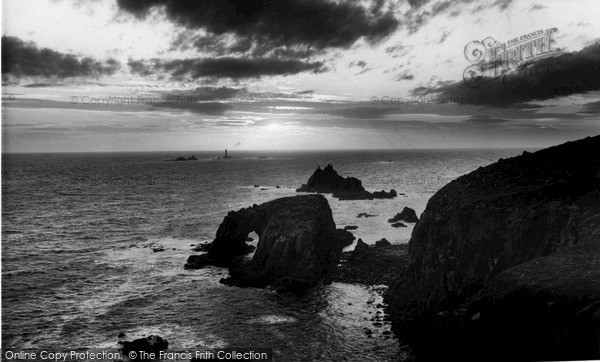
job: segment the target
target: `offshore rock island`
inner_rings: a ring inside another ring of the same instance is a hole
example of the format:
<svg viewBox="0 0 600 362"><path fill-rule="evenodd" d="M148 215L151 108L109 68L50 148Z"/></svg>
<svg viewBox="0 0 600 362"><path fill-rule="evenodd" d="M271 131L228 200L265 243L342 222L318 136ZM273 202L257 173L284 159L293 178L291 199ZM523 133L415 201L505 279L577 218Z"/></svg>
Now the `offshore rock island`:
<svg viewBox="0 0 600 362"><path fill-rule="evenodd" d="M332 165L328 165L323 169L318 167L308 181L295 191L297 192L326 193L331 193L333 197L343 200L361 200L384 199L393 198L397 196L397 192L393 189L388 192L382 191L371 192L366 191L359 179L352 177L342 177L334 170Z"/></svg>
<svg viewBox="0 0 600 362"><path fill-rule="evenodd" d="M387 292L385 298L393 317L396 334L416 346L417 358L424 360L455 357L466 359L595 359L599 357L600 317L600 149L600 135L508 159L504 159L459 178L440 189L430 200L416 225L409 243L409 266Z"/></svg>
<svg viewBox="0 0 600 362"><path fill-rule="evenodd" d="M229 285L263 287L270 285L282 289L303 289L322 282L328 283L339 261L340 254L344 246L351 244L354 238L350 232L336 228L328 202L322 195L304 195L277 199L260 205L229 212L219 227L214 241L205 247L207 254L190 256L185 269L197 269L209 265L229 267L230 275L224 282ZM259 235L258 245L250 261L243 257L253 250L246 243L248 234L254 231Z"/></svg>

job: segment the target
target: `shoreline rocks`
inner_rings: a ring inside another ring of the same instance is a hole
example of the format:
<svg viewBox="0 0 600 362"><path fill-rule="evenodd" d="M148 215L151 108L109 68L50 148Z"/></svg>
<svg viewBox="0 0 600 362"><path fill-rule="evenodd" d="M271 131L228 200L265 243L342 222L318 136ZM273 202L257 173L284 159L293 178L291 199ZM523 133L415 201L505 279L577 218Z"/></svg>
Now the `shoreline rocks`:
<svg viewBox="0 0 600 362"><path fill-rule="evenodd" d="M144 352L148 354L153 354L157 357L161 351L167 350L169 345L168 341L159 336L153 335L149 336L144 338L136 339L132 341L121 341L117 342L122 346L119 350L122 354L130 360L143 360L142 356L140 356L140 352ZM121 335L125 336L122 332L119 336L121 339ZM136 356L136 358L131 358L132 356Z"/></svg>
<svg viewBox="0 0 600 362"><path fill-rule="evenodd" d="M397 192L393 189L388 192L384 191L377 191L372 193L365 190L360 180L353 177L342 177L334 170L332 165L328 165L323 169L318 167L308 181L307 184L303 184L296 192L321 193L330 193L332 196L341 200L361 200L384 199L393 198L397 196Z"/></svg>
<svg viewBox="0 0 600 362"><path fill-rule="evenodd" d="M333 281L352 284L360 284L369 286L380 285L391 285L399 273L403 273L405 268L408 263L408 244L397 244L393 245L388 242L380 240L374 245L369 245L359 239L353 251L343 252L341 256L341 264L336 270L333 279Z"/></svg>

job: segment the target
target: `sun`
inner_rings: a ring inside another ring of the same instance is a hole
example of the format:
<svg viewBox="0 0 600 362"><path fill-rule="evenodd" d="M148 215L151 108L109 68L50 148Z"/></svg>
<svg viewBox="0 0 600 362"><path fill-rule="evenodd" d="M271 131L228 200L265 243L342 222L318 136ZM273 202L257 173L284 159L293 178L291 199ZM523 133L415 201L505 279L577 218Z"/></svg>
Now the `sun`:
<svg viewBox="0 0 600 362"><path fill-rule="evenodd" d="M263 126L263 127L265 131L273 132L277 131L281 131L285 129L286 128L285 125L277 123L270 123Z"/></svg>

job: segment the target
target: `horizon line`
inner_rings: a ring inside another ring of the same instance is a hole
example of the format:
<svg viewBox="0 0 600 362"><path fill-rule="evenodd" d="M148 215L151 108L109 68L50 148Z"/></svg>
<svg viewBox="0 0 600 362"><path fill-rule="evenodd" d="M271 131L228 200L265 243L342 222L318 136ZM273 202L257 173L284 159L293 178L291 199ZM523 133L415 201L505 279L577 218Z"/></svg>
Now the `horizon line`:
<svg viewBox="0 0 600 362"><path fill-rule="evenodd" d="M424 150L497 150L524 149L538 149L547 148L553 146L546 146L542 147L536 146L512 146L508 147L433 147L411 148L376 148L354 149L347 148L335 149L289 149L273 150L266 149L262 150L256 149L233 149L205 150L128 150L106 151L43 151L21 152L2 151L1 155L34 154L105 154L128 153L174 153L178 152L185 153L216 153L223 154L225 150L230 154L234 152L312 152L341 152L364 151L401 151Z"/></svg>

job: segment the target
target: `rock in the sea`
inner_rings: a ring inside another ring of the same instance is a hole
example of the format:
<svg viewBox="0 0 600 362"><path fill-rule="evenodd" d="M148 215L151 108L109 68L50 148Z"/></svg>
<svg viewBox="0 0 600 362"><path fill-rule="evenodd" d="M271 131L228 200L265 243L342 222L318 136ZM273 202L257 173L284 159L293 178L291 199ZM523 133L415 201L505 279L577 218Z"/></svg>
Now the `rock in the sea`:
<svg viewBox="0 0 600 362"><path fill-rule="evenodd" d="M360 218L368 218L377 216L378 215L374 215L367 213L366 213L362 212L364 213L360 213L355 217Z"/></svg>
<svg viewBox="0 0 600 362"><path fill-rule="evenodd" d="M155 358L157 358L160 352L168 349L168 341L159 336L152 335L147 337L138 339L131 341L121 341L117 342L122 346L119 350L123 355L131 360L141 360L143 359L139 352L144 352L150 354L154 354ZM137 358L130 358L135 355Z"/></svg>
<svg viewBox="0 0 600 362"><path fill-rule="evenodd" d="M388 192L380 191L372 193L365 190L360 180L353 177L342 177L333 169L332 165L328 165L323 169L318 167L308 181L295 191L300 192L331 193L333 197L343 200L369 200L376 199L393 198L397 196L396 191L392 189Z"/></svg>
<svg viewBox="0 0 600 362"><path fill-rule="evenodd" d="M405 208L399 213L398 213L392 218L387 221L390 223L394 223L399 221L403 221L411 223L415 223L419 220L416 214L415 210L412 209L407 207L403 207Z"/></svg>
<svg viewBox="0 0 600 362"><path fill-rule="evenodd" d="M396 222L392 224L391 225L391 226L396 228L401 227L406 227L408 226L401 222Z"/></svg>
<svg viewBox="0 0 600 362"><path fill-rule="evenodd" d="M279 287L297 288L312 286L324 279L328 282L332 273L337 265L343 245L354 238L350 232L336 228L328 202L322 195L303 195L277 199L257 206L229 212L219 227L215 238L206 254L190 256L186 265L187 269L201 268L207 265L230 267L230 278L224 281L228 284L260 287L268 285ZM246 237L253 231L259 236L257 248L251 260L246 261L239 257L247 253Z"/></svg>
<svg viewBox="0 0 600 362"><path fill-rule="evenodd" d="M420 350L432 353L431 344L444 353L488 350L503 351L505 357L510 351L504 346L517 346L524 349L518 353L523 360L598 358L600 324L576 319L576 311L600 299L600 268L591 266L600 259L600 142L600 135L507 159L478 169L447 184L430 199L413 232L409 245L410 263L405 274L384 295L397 326L415 321L411 334L432 342ZM475 313L481 313L479 320L470 320ZM416 332L425 325L429 327L422 333ZM595 338L580 337L591 333ZM438 317L442 311L447 317Z"/></svg>
<svg viewBox="0 0 600 362"><path fill-rule="evenodd" d="M344 230L353 230L358 229L358 226L352 225L348 225L344 227Z"/></svg>

